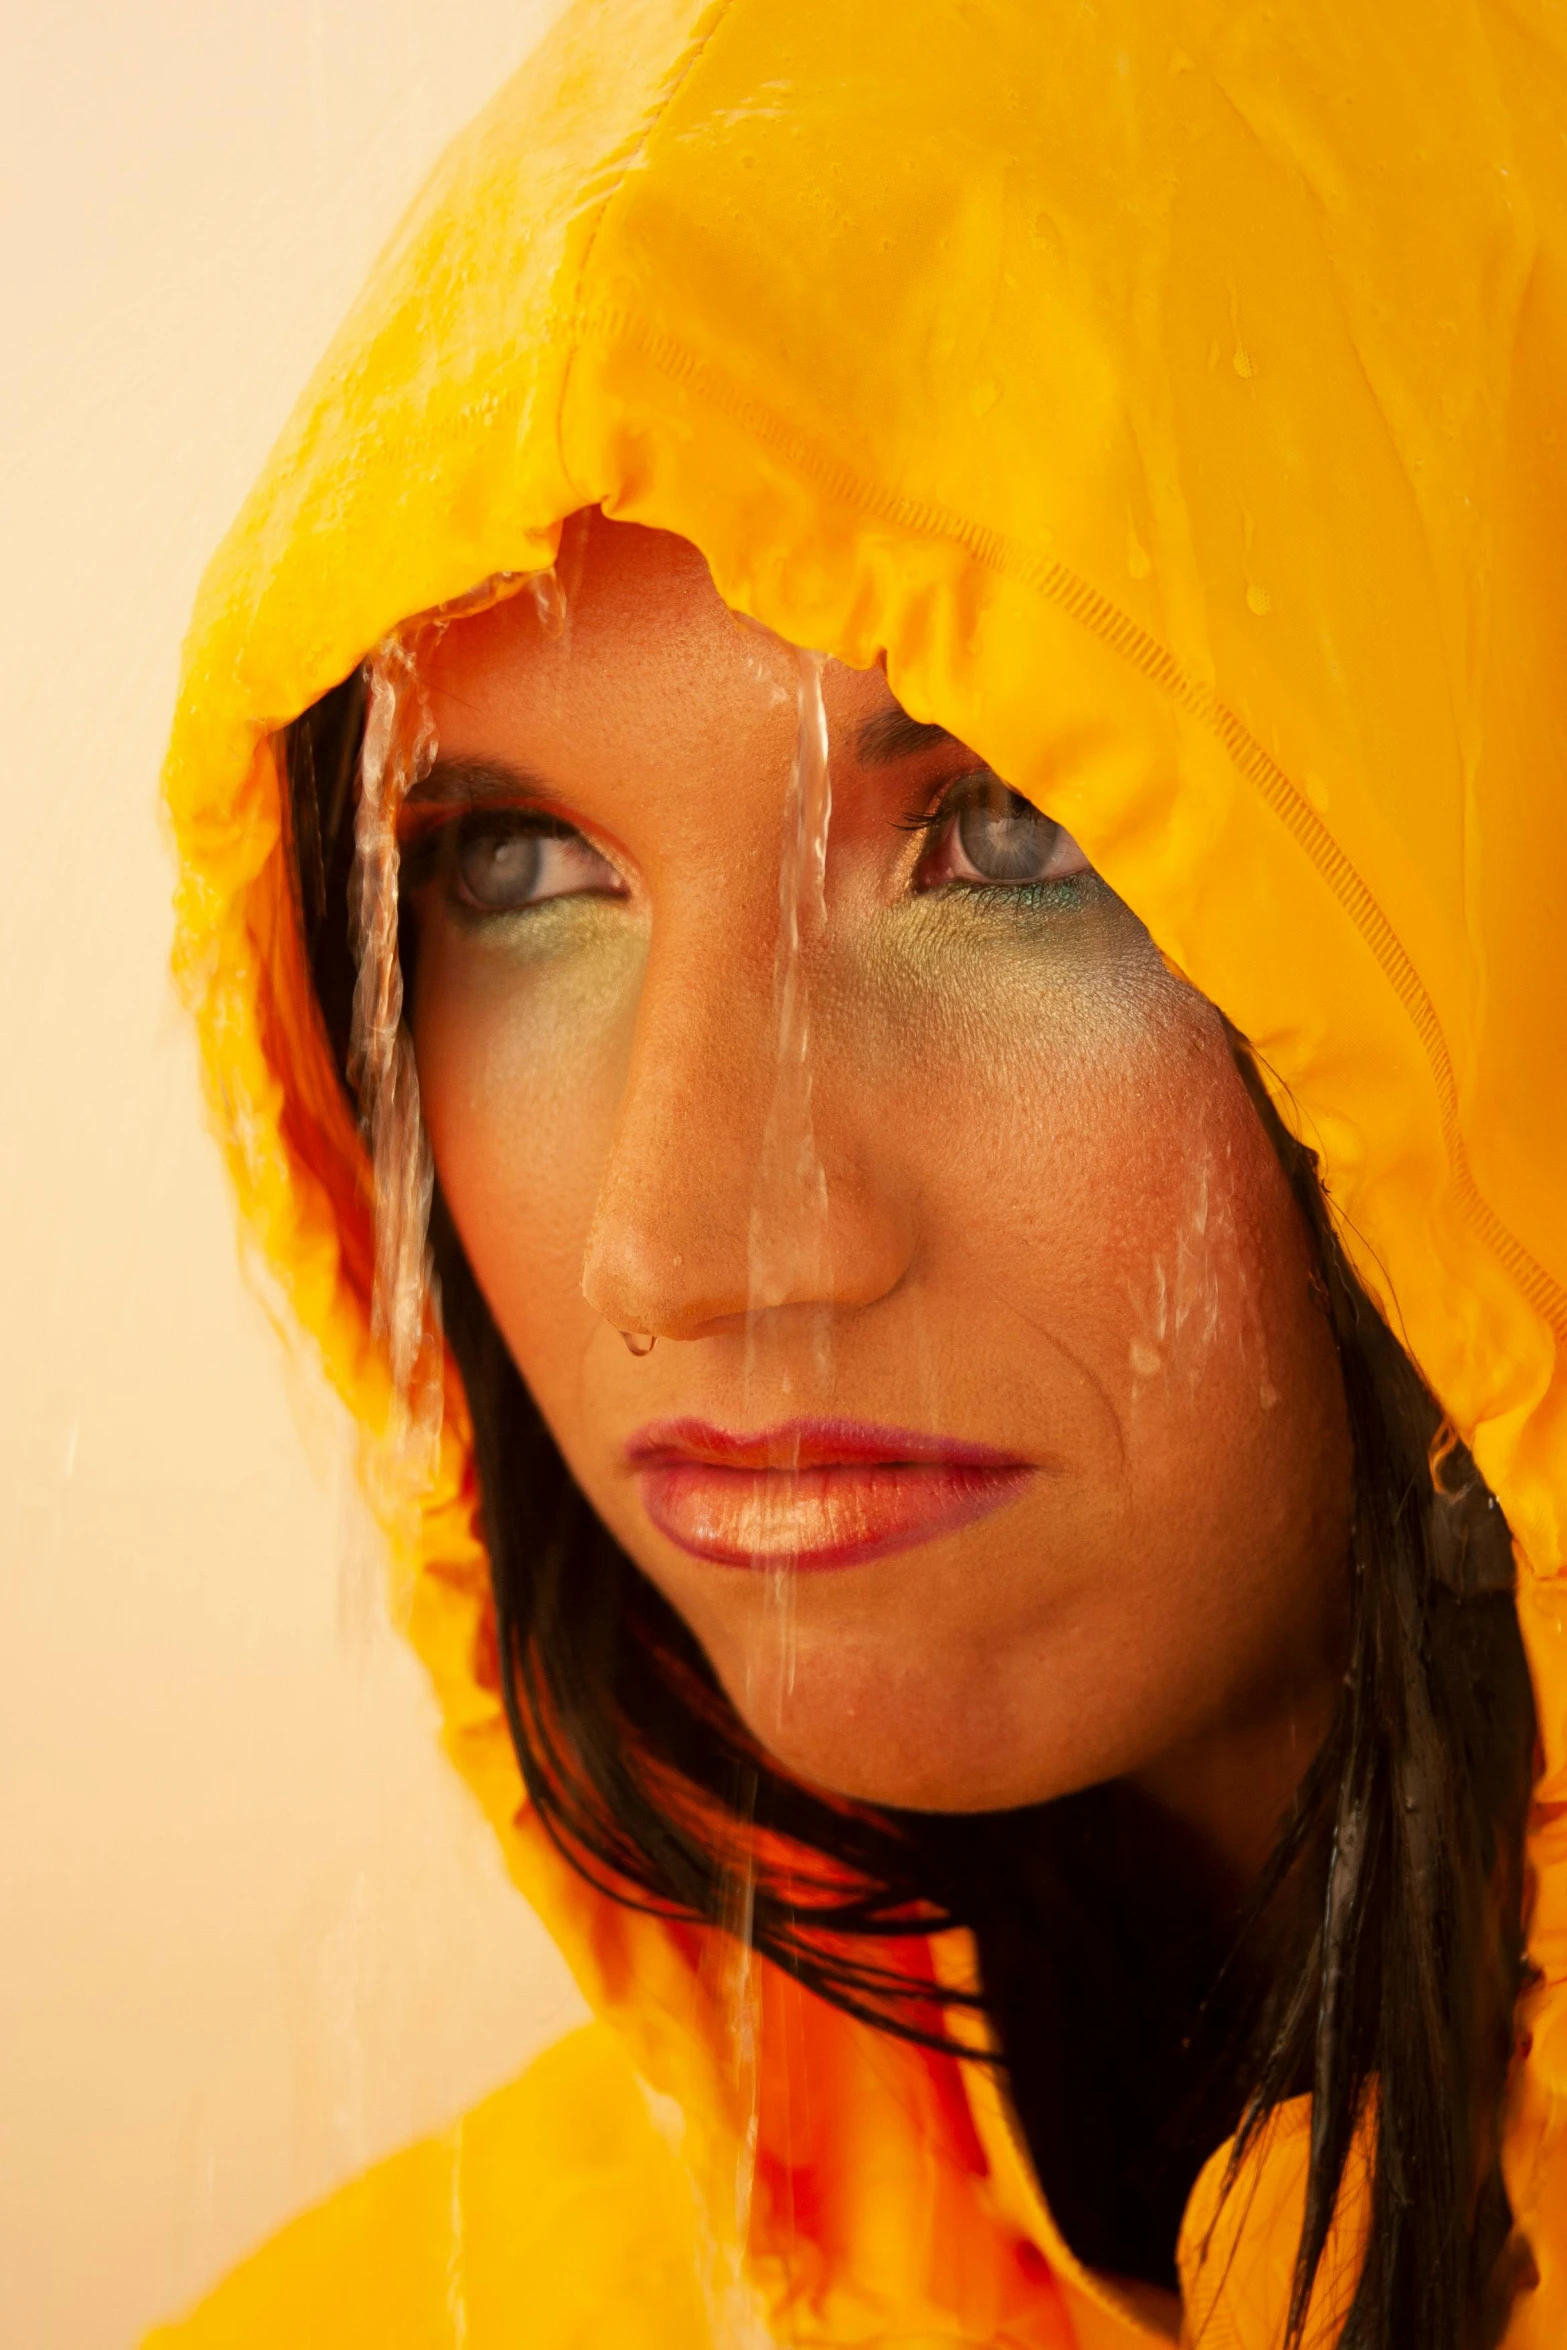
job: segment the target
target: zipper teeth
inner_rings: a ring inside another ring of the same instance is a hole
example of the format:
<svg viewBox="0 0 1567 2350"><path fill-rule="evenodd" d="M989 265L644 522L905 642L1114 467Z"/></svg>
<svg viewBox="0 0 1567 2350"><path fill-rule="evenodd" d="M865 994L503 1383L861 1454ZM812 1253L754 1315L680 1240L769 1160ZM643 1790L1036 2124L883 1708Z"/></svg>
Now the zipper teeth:
<svg viewBox="0 0 1567 2350"><path fill-rule="evenodd" d="M569 332L573 346L628 341L671 381L690 385L828 493L875 519L919 536L941 537L960 546L983 568L1028 584L1120 654L1214 736L1236 769L1255 787L1321 875L1364 940L1414 1029L1433 1081L1451 1187L1466 1222L1508 1272L1560 1344L1567 1348L1567 1291L1507 1227L1478 1190L1461 1126L1457 1079L1439 1014L1411 958L1368 884L1288 775L1226 703L1126 613L1062 562L1035 554L1005 533L973 523L938 503L870 487L849 465L825 453L645 319L611 306L580 308Z"/></svg>

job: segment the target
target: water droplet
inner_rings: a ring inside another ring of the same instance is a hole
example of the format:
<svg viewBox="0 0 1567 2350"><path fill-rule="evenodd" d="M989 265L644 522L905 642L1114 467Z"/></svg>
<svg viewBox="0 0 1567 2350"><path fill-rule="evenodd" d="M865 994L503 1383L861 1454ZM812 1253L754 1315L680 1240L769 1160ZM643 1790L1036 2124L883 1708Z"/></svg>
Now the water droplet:
<svg viewBox="0 0 1567 2350"><path fill-rule="evenodd" d="M652 1333L626 1330L622 1330L620 1334L629 1353L636 1357L645 1357L651 1353L656 1343L656 1335Z"/></svg>
<svg viewBox="0 0 1567 2350"><path fill-rule="evenodd" d="M554 569L550 568L533 574L527 584L541 628L548 637L559 637L563 633L568 615L567 599L563 585Z"/></svg>

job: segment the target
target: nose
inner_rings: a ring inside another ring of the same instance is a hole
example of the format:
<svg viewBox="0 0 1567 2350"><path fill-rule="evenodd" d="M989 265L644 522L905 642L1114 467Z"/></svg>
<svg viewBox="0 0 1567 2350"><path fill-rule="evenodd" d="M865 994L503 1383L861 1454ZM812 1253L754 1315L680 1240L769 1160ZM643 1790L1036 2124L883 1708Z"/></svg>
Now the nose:
<svg viewBox="0 0 1567 2350"><path fill-rule="evenodd" d="M616 1329L688 1340L742 1330L753 1315L864 1308L897 1288L914 1250L912 1215L896 1169L873 1148L874 1106L840 1016L829 1035L808 1020L804 1052L780 1055L771 942L762 918L752 925L699 923L652 940L621 1101L584 1258L583 1294Z"/></svg>

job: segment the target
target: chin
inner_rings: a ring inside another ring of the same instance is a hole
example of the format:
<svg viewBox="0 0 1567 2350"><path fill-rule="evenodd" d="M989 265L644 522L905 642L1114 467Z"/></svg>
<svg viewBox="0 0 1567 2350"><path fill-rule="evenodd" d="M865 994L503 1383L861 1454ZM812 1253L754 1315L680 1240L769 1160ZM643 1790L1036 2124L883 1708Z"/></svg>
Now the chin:
<svg viewBox="0 0 1567 2350"><path fill-rule="evenodd" d="M846 1707L842 1700L815 1702L803 1676L787 1691L781 1671L764 1684L729 1693L748 1729L783 1772L831 1796L893 1809L957 1813L1001 1810L1048 1798L1082 1782L1069 1777L1060 1786L1038 1758L1010 1753L978 1734L976 1725L935 1730L929 1708L893 1709L884 1704Z"/></svg>

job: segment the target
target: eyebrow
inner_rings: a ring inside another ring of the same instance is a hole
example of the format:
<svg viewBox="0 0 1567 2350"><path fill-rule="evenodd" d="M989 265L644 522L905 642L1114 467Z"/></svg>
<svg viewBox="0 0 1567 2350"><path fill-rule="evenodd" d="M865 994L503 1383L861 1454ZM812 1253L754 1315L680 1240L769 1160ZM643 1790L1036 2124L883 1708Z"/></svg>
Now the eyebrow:
<svg viewBox="0 0 1567 2350"><path fill-rule="evenodd" d="M855 749L859 763L865 767L883 766L924 751L958 741L947 728L935 723L916 720L898 704L893 705L862 720L855 733Z"/></svg>
<svg viewBox="0 0 1567 2350"><path fill-rule="evenodd" d="M437 758L427 775L407 793L406 805L419 806L463 805L524 800L547 805L563 805L564 795L539 774L499 758Z"/></svg>
<svg viewBox="0 0 1567 2350"><path fill-rule="evenodd" d="M524 800L546 805L564 805L564 794L539 773L500 758L437 758L428 774L408 793L405 804L413 806L455 806ZM958 740L945 726L916 719L895 703L859 722L854 739L856 758L863 767L876 768Z"/></svg>

